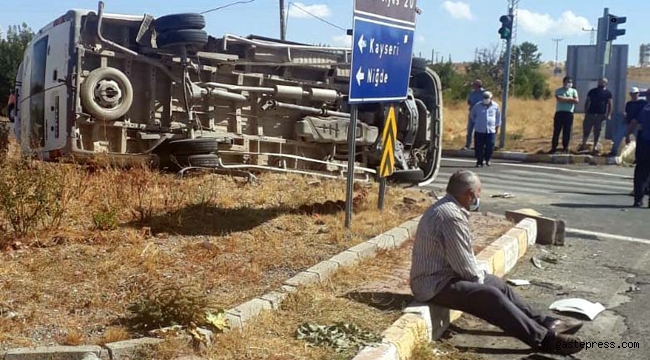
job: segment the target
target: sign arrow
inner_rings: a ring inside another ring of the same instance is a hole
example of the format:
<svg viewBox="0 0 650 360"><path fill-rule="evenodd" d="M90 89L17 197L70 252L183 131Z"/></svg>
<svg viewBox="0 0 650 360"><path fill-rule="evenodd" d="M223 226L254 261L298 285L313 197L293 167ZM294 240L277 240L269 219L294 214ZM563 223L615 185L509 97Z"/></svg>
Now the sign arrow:
<svg viewBox="0 0 650 360"><path fill-rule="evenodd" d="M359 67L359 69L356 75L356 79L359 86L361 86L361 80L362 82L365 78L365 74L363 72L361 67Z"/></svg>
<svg viewBox="0 0 650 360"><path fill-rule="evenodd" d="M364 49L367 45L367 43L364 38L364 37L363 33L359 39L358 44L360 51L361 54L363 54L363 51Z"/></svg>

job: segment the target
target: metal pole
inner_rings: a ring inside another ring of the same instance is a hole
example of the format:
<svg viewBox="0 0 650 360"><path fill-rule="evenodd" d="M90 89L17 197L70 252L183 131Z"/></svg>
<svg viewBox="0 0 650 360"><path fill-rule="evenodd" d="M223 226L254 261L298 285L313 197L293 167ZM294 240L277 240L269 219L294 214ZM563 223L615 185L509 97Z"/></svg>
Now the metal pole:
<svg viewBox="0 0 650 360"><path fill-rule="evenodd" d="M555 63L555 67L558 67L558 60L559 46L559 42L563 41L563 39L552 39L556 44L556 50Z"/></svg>
<svg viewBox="0 0 650 360"><path fill-rule="evenodd" d="M351 105L350 119L350 123L348 131L348 159L346 199L346 204L345 227L350 228L352 217L352 209L354 185L354 173L356 149L356 133L358 110L357 105Z"/></svg>
<svg viewBox="0 0 650 360"><path fill-rule="evenodd" d="M503 94L502 97L502 109L501 114L502 120L500 132L500 141L499 148L502 149L505 147L506 133L507 104L508 99L509 87L510 67L512 47L512 36L507 38L506 51L504 62ZM513 7L509 7L508 15L514 15L514 11Z"/></svg>
<svg viewBox="0 0 650 360"><path fill-rule="evenodd" d="M601 76L605 78L606 70L606 65L608 62L606 58L609 54L607 36L609 28L609 20L608 22L609 9L604 7L603 17L604 27L602 36L600 34L598 41L602 43L602 49L603 53L601 59L603 60L602 63Z"/></svg>
<svg viewBox="0 0 650 360"><path fill-rule="evenodd" d="M379 191L378 204L378 208L381 212L384 208L385 201L386 187L386 180L385 176L380 178Z"/></svg>
<svg viewBox="0 0 650 360"><path fill-rule="evenodd" d="M285 2L284 0L280 0L279 2L280 10L280 30L281 40L286 40L286 21L285 23L286 17L286 13Z"/></svg>

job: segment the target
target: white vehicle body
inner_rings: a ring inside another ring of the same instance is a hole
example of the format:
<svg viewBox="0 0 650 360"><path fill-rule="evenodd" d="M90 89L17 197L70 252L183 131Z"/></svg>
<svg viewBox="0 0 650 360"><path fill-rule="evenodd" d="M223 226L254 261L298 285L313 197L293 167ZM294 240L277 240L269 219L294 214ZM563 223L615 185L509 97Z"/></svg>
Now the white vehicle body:
<svg viewBox="0 0 650 360"><path fill-rule="evenodd" d="M151 161L165 168L182 168L186 166L207 166L226 170L291 172L341 178L347 168L347 139L350 109L346 100L349 86L351 49L312 46L254 36L244 37L228 35L218 38L202 34L203 18L195 14L177 14L165 19L142 16L104 14L101 1L99 11L72 10L41 29L27 47L16 81L17 102L16 123L20 128L20 143L23 153L49 160L70 157L83 160L104 154L117 161L132 162ZM442 96L439 78L418 59L414 58L409 99L399 104L395 179L419 183L431 183L439 167L442 133ZM381 154L381 130L389 108L384 104L359 105L356 162L360 176L376 176Z"/></svg>

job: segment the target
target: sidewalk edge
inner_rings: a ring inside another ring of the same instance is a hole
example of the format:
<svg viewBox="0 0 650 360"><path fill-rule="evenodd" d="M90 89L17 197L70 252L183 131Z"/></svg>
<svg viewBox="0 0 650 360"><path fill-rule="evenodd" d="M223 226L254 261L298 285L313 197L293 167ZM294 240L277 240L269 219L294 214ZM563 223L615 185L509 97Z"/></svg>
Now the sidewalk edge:
<svg viewBox="0 0 650 360"><path fill-rule="evenodd" d="M352 360L367 360L371 359L392 360L402 360L409 359L418 343L424 340L430 341L439 338L449 325L461 317L462 312L451 310L433 305L413 301L404 311L403 315L382 333L383 343L378 347L368 346L356 355ZM524 219L512 227L509 231L479 253L476 257L480 267L484 268L489 273L501 277L505 276L527 252L528 248L535 244L535 239L529 239L530 234L537 234L537 223L528 219ZM391 346L397 351L389 354L381 351Z"/></svg>

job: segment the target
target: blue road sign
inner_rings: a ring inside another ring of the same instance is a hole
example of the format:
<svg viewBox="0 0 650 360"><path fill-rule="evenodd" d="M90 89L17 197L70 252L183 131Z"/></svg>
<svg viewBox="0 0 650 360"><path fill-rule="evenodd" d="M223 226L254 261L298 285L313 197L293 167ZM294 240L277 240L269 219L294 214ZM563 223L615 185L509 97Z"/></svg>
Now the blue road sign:
<svg viewBox="0 0 650 360"><path fill-rule="evenodd" d="M380 102L400 101L406 99L408 91L414 40L416 0L393 0L389 1L367 0L355 0L353 24L353 35L349 98L349 103Z"/></svg>
<svg viewBox="0 0 650 360"><path fill-rule="evenodd" d="M349 103L392 101L398 101L406 98L409 84L414 36L414 29L407 26L390 24L379 21L355 17L354 22L354 30Z"/></svg>

